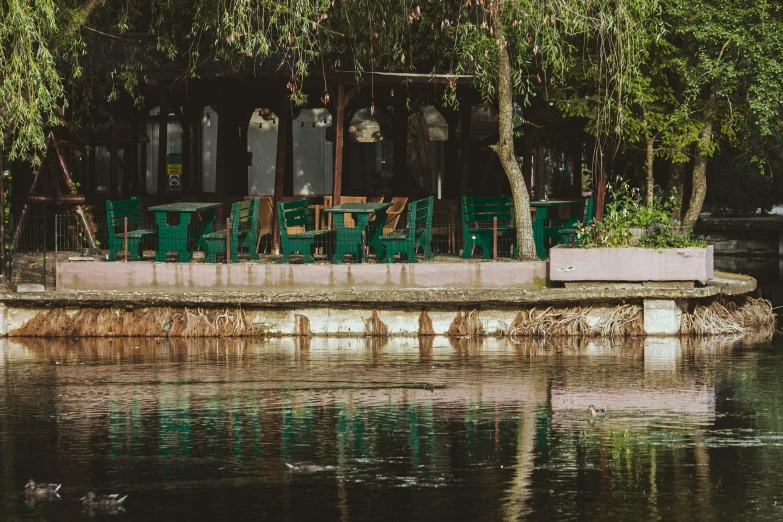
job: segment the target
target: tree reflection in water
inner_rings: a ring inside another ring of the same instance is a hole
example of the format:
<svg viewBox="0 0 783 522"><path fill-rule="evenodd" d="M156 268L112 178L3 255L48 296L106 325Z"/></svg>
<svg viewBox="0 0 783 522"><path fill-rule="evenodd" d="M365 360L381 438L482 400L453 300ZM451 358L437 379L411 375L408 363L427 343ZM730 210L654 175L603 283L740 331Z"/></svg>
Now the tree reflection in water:
<svg viewBox="0 0 783 522"><path fill-rule="evenodd" d="M514 343L504 340L393 339L145 340L0 340L0 520L17 520L28 516L20 495L29 476L63 482L63 502L37 508L48 520L69 520L79 512L77 498L83 491L104 489L128 492L127 520L244 518L263 519L393 519L404 513L410 520L508 520L556 518L713 519L726 513L742 514L752 506L761 517L780 516L775 501L783 483L778 442L783 436L783 412L778 402L783 374L780 340L762 332L759 339L663 340L562 339ZM591 420L585 412L589 404L608 406L608 415ZM303 463L293 473L285 463Z"/></svg>

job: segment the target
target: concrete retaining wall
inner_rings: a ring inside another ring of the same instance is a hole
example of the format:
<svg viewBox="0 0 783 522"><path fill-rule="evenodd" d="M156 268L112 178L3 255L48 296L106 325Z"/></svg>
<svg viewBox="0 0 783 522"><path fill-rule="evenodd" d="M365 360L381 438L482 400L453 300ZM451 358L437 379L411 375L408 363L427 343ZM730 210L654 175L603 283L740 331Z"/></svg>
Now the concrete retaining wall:
<svg viewBox="0 0 783 522"><path fill-rule="evenodd" d="M656 249L646 248L573 248L557 246L550 249L550 280L555 281L617 281L632 282L655 281L706 281L714 278L713 247L701 248Z"/></svg>
<svg viewBox="0 0 783 522"><path fill-rule="evenodd" d="M333 265L226 264L174 264L139 262L78 262L60 263L57 267L57 290L109 290L183 292L196 290L217 291L252 291L259 288L268 291L308 291L340 288L349 289L353 288L387 290L427 288L540 288L546 286L547 264L543 262L451 263Z"/></svg>
<svg viewBox="0 0 783 522"><path fill-rule="evenodd" d="M61 306L52 308L0 305L0 336L116 336L164 337L169 336L317 336L354 337L375 336L410 337L437 335L456 337L492 336L511 337L562 335L607 336L679 336L682 315L685 311L681 301L646 299L641 303L595 306L584 308L523 308L503 306L458 307L454 306L423 307L414 305L405 307L331 306L306 305L275 307L241 307L236 305L217 308L151 306L143 308L129 306L89 307ZM564 330L562 324L576 313L581 314L586 325L579 330Z"/></svg>

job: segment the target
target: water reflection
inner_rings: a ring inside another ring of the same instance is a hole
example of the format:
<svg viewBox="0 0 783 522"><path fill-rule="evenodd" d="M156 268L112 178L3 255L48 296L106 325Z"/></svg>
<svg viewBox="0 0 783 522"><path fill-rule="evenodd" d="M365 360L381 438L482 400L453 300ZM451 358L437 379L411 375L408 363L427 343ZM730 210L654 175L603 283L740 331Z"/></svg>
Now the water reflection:
<svg viewBox="0 0 783 522"><path fill-rule="evenodd" d="M783 412L777 402L783 369L779 338L769 342L770 332L758 332L758 339L532 340L515 343L505 340L457 341L440 338L413 340L328 339L222 340L3 340L0 344L0 520L69 520L83 515L76 499L88 491L129 493L124 518L133 520L298 519L308 516L345 520L408 518L415 520L540 519L709 519L754 508L759 517L778 517L783 474L777 470L783 441ZM23 485L29 479L63 482L62 501L29 509L24 504ZM584 412L589 404L608 407L607 415L592 420ZM293 472L285 463L302 463Z"/></svg>

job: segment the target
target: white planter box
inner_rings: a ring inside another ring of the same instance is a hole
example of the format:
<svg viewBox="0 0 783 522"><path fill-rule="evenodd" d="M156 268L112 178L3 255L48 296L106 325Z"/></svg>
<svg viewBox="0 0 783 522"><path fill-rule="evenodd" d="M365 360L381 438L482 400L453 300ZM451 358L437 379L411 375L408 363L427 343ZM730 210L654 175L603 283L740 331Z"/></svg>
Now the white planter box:
<svg viewBox="0 0 783 522"><path fill-rule="evenodd" d="M576 248L559 245L550 249L550 281L616 281L633 282L656 281L705 281L714 278L713 246L704 248L658 249L633 247L627 248Z"/></svg>

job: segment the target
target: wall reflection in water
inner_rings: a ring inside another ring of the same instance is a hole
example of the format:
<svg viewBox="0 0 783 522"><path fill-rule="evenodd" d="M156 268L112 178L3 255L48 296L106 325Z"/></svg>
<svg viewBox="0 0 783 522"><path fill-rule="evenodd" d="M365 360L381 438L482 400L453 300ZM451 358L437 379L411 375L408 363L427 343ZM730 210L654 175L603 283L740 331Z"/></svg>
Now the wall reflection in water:
<svg viewBox="0 0 783 522"><path fill-rule="evenodd" d="M448 520L566 518L712 518L718 511L744 507L757 494L742 490L741 482L772 471L766 460L780 455L773 445L746 446L750 421L733 409L739 402L760 410L770 387L783 368L768 342L769 331L758 339L532 340L517 343L494 339L457 341L440 338L368 340L360 339L184 340L0 340L0 520L17 520L32 515L18 497L27 478L62 481L64 501L35 509L47 519L66 520L79 510L73 501L88 490L115 490L130 494L126 517L139 520L236 518L295 519L314 514L321 519L393 519L403 512L413 520ZM584 413L590 404L608 407L607 415L592 419ZM725 478L715 458L743 469ZM285 463L304 463L303 469L289 470Z"/></svg>

